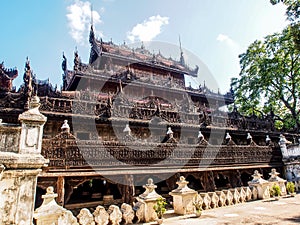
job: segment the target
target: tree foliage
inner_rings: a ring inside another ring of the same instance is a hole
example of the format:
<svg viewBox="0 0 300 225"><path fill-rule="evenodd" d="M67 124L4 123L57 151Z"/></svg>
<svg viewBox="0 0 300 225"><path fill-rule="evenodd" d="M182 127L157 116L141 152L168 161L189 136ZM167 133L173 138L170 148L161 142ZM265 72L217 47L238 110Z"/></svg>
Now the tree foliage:
<svg viewBox="0 0 300 225"><path fill-rule="evenodd" d="M295 43L295 45L300 51L300 0L270 0L270 2L274 5L279 3L283 3L287 8L286 9L286 13L287 19L291 22L290 27L291 25L292 37Z"/></svg>
<svg viewBox="0 0 300 225"><path fill-rule="evenodd" d="M249 46L246 52L240 55L240 67L241 65L240 77L232 79L232 86L235 93L235 102L241 112L245 114L250 114L258 112L268 113L273 112L277 115L279 120L281 120L281 125L287 128L294 128L299 130L300 126L300 107L299 103L300 89L300 61L299 50L296 49L292 36L293 36L292 28L289 26L280 33L276 33L268 36L262 41L256 41Z"/></svg>
<svg viewBox="0 0 300 225"><path fill-rule="evenodd" d="M287 17L289 21L296 22L300 17L300 0L270 0L271 4L275 5L281 2L287 7L286 12Z"/></svg>

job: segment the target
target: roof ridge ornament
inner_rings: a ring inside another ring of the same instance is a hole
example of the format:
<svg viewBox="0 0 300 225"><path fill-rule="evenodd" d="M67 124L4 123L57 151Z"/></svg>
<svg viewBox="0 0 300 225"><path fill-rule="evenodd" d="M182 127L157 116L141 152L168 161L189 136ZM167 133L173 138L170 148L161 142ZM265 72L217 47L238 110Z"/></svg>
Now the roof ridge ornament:
<svg viewBox="0 0 300 225"><path fill-rule="evenodd" d="M179 34L179 38L180 52L180 63L182 66L186 66L183 54L183 50L182 49L180 36Z"/></svg>

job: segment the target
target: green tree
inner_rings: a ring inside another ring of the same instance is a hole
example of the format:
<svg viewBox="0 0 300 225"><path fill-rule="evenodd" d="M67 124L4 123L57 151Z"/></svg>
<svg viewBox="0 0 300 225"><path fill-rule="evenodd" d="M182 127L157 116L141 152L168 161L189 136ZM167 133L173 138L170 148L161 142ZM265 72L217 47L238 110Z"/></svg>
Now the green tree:
<svg viewBox="0 0 300 225"><path fill-rule="evenodd" d="M270 0L270 2L274 5L280 3L282 3L287 7L286 10L287 19L291 22L290 27L291 25L292 37L295 43L295 45L300 51L300 0Z"/></svg>
<svg viewBox="0 0 300 225"><path fill-rule="evenodd" d="M240 63L241 69L239 78L232 78L232 86L235 93L235 104L239 107L239 111L245 114L250 114L259 112L268 113L272 111L278 116L278 119L285 128L296 128L299 132L300 124L300 106L299 102L300 90L300 61L299 50L296 49L292 38L292 28L289 26L280 33L276 33L268 36L262 41L256 41L249 46L246 52L240 55Z"/></svg>

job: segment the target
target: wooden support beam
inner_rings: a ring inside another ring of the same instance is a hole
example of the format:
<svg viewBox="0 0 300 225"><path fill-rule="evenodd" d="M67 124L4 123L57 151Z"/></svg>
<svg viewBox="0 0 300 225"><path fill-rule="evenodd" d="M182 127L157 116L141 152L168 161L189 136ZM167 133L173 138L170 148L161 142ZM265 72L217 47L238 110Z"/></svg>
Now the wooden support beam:
<svg viewBox="0 0 300 225"><path fill-rule="evenodd" d="M59 176L57 179L57 192L58 196L57 199L57 203L62 206L64 206L65 190L65 178L63 176Z"/></svg>

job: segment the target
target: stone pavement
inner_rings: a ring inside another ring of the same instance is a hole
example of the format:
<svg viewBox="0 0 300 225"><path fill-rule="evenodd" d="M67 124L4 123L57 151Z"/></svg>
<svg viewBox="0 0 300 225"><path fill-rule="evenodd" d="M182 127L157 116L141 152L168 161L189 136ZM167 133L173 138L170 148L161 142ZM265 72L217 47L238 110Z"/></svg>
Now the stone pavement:
<svg viewBox="0 0 300 225"><path fill-rule="evenodd" d="M187 216L175 216L172 211L168 211L165 215L163 225L227 225L238 224L261 225L273 225L277 224L288 225L300 224L300 194L297 194L296 197L282 197L277 201L272 199L268 200L261 200L248 202L225 207L208 210L203 211L200 218L193 218L193 215ZM158 224L155 222L150 223L144 223L150 225Z"/></svg>

